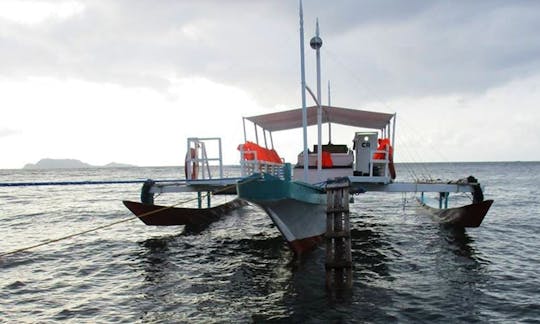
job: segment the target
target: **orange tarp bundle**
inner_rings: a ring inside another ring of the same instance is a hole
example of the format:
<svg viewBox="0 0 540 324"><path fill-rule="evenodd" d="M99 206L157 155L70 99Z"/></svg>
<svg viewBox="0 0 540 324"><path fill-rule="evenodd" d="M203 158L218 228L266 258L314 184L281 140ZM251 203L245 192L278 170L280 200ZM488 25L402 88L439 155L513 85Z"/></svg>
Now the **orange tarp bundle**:
<svg viewBox="0 0 540 324"><path fill-rule="evenodd" d="M258 145L258 144L248 141L244 144L241 144L238 146L238 150L244 151L244 160L254 160L256 155L252 152L256 152L257 158L259 161L263 161L277 163L282 163L282 160L274 149L267 149Z"/></svg>

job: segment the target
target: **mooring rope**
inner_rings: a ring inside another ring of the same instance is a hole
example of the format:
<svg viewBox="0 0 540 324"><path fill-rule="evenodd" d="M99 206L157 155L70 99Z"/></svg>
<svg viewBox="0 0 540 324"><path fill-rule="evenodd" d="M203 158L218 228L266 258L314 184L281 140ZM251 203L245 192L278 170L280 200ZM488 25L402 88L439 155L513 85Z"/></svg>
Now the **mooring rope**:
<svg viewBox="0 0 540 324"><path fill-rule="evenodd" d="M139 216L134 216L103 225L80 232L75 233L58 238L53 239L37 244L3 253L0 254L0 258L9 255L15 254L21 252L30 250L53 243L61 241L78 236L97 231L106 228L111 227L115 225L137 219L143 218L162 211L199 199L203 198L228 190L237 184L233 184L220 189L213 192L209 191L205 194L201 196L178 202L172 205L166 206L162 208L145 213ZM257 180L257 178L247 180L247 182Z"/></svg>
<svg viewBox="0 0 540 324"><path fill-rule="evenodd" d="M62 186L85 185L92 185L115 184L124 184L143 183L148 180L137 179L139 180L94 180L72 181L65 181L31 182L0 182L0 187L10 187L33 186ZM178 182L180 183L185 182L184 180L168 179L154 181L158 182Z"/></svg>

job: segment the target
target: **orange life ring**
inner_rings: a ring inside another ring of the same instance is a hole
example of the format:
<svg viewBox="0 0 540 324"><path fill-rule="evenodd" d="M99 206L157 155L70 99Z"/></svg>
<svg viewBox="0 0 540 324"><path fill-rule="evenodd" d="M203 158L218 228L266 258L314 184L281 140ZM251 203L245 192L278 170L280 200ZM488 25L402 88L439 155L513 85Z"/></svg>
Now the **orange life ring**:
<svg viewBox="0 0 540 324"><path fill-rule="evenodd" d="M196 159L197 155L197 152L195 148L190 148L188 152L186 153L185 164L185 175L186 179L190 180L194 180L198 178L198 163L195 161L192 162L191 174L189 178L188 175L188 166L190 158L192 159L190 160Z"/></svg>

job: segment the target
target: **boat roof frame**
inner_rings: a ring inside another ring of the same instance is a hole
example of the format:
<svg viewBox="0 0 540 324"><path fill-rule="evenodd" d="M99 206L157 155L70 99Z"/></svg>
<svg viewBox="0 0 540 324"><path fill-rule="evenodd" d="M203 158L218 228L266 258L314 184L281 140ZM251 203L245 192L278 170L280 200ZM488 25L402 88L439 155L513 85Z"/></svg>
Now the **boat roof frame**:
<svg viewBox="0 0 540 324"><path fill-rule="evenodd" d="M321 124L336 124L367 129L379 130L383 136L391 138L391 145L395 148L395 138L396 114L377 112L332 106L326 105L322 105L322 117ZM274 148L272 132L302 128L302 108L295 109L247 117L243 117L243 123L244 141L247 141L246 123L244 122L247 120L253 123L256 143L259 145L258 126L262 129L265 145L268 149L266 133L269 133L271 148ZM318 106L306 107L307 115L307 127L317 125L317 112Z"/></svg>
<svg viewBox="0 0 540 324"><path fill-rule="evenodd" d="M364 128L381 130L387 127L395 116L395 114L391 114L331 106L322 105L322 124L329 123ZM290 110L248 117L243 117L265 130L270 132L302 128L302 108L299 108ZM307 126L317 125L317 106L311 106L306 108L307 112Z"/></svg>

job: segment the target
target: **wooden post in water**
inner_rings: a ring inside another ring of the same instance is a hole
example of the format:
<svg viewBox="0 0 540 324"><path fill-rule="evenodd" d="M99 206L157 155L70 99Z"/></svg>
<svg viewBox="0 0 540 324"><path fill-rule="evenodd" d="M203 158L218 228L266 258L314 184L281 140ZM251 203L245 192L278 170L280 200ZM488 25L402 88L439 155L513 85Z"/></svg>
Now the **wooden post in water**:
<svg viewBox="0 0 540 324"><path fill-rule="evenodd" d="M329 289L352 288L352 261L351 242L349 212L349 193L350 183L348 178L338 178L328 182L326 186L327 196L327 215L326 244L326 287Z"/></svg>

